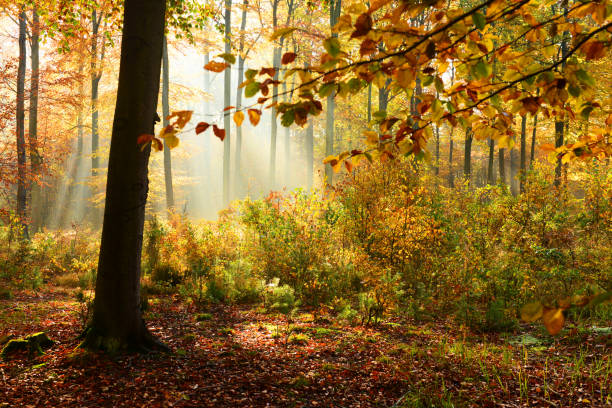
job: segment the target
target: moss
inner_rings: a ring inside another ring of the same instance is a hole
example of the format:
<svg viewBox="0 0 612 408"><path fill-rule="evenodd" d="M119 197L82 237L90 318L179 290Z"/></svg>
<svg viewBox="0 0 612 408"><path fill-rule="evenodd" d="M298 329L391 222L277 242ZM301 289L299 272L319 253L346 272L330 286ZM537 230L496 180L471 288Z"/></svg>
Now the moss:
<svg viewBox="0 0 612 408"><path fill-rule="evenodd" d="M44 354L43 350L50 347L55 343L43 332L37 332L21 338L8 340L0 353L0 357L3 359L9 358L11 354L21 351L27 351L31 356L35 354L40 355Z"/></svg>

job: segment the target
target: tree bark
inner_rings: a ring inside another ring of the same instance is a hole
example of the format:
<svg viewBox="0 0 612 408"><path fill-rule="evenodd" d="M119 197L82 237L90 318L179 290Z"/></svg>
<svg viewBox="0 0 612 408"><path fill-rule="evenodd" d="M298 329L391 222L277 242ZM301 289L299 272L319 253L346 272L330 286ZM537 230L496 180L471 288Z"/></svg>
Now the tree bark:
<svg viewBox="0 0 612 408"><path fill-rule="evenodd" d="M505 165L505 150L504 148L500 148L499 150L498 148L499 160L499 170L500 180L502 184L506 184Z"/></svg>
<svg viewBox="0 0 612 408"><path fill-rule="evenodd" d="M312 118L309 118L308 122L308 126L306 130L305 144L306 152L306 169L307 183L308 189L312 189L313 185L314 161L314 122Z"/></svg>
<svg viewBox="0 0 612 408"><path fill-rule="evenodd" d="M519 192L517 176L518 170L518 166L517 149L513 148L509 151L510 155L510 182L511 192L515 197Z"/></svg>
<svg viewBox="0 0 612 408"><path fill-rule="evenodd" d="M169 102L169 63L167 41L167 39L164 35L163 44L162 63L163 73L162 104L163 124L164 128L169 125L168 116L170 115ZM164 141L163 157L164 159L164 173L166 196L166 206L169 211L174 207L173 179L172 177L172 167L171 152L165 140Z"/></svg>
<svg viewBox="0 0 612 408"><path fill-rule="evenodd" d="M231 144L230 131L231 124L229 111L224 111L224 120L225 138L223 142L223 202L224 206L228 205L230 201L230 154ZM225 54L231 54L231 12L232 0L225 0ZM231 102L231 67L226 67L224 74L224 107L230 106Z"/></svg>
<svg viewBox="0 0 612 408"><path fill-rule="evenodd" d="M26 159L25 126L25 86L26 64L26 14L22 7L19 17L19 38L18 36L19 51L17 77L16 123L16 140L18 173L17 178L17 203L16 212L18 221L21 227L20 237L28 239L28 224L26 219L27 203L26 174Z"/></svg>
<svg viewBox="0 0 612 408"><path fill-rule="evenodd" d="M332 155L334 150L333 146L334 136L335 108L335 92L332 92L327 98L326 122L325 145L325 153L326 157ZM341 0L331 0L330 3L330 16L329 14L330 29L336 24L340 15L341 5ZM331 165L327 164L325 167L325 180L328 185L333 185L333 171ZM337 33L332 33L331 37L337 37Z"/></svg>
<svg viewBox="0 0 612 408"><path fill-rule="evenodd" d="M473 137L472 133L471 128L466 129L466 133L464 151L464 178L469 181L471 174L471 150Z"/></svg>
<svg viewBox="0 0 612 408"><path fill-rule="evenodd" d="M493 139L489 139L489 153L488 157L487 178L487 183L491 185L495 184L496 180L494 168L495 142Z"/></svg>
<svg viewBox="0 0 612 408"><path fill-rule="evenodd" d="M236 196L242 197L244 188L242 179L241 162L242 136L242 127L237 125L236 130L235 177L234 185L236 190ZM248 0L243 0L243 6L241 19L239 47L238 54L238 69L237 84L241 83L243 76L245 59L243 53L244 53L245 33L247 17ZM239 110L242 108L242 88L237 88L236 97L236 109Z"/></svg>
<svg viewBox="0 0 612 408"><path fill-rule="evenodd" d="M451 127L449 134L449 187L454 188L453 157L453 153L454 143L453 139L454 127Z"/></svg>
<svg viewBox="0 0 612 408"><path fill-rule="evenodd" d="M532 135L531 143L530 162L530 168L532 168L535 157L535 146L536 142L537 122L537 115L538 114L534 115Z"/></svg>
<svg viewBox="0 0 612 408"><path fill-rule="evenodd" d="M520 190L521 194L524 191L526 174L526 135L527 115L523 115L521 122L521 133L520 156L520 172L519 176L520 186Z"/></svg>
<svg viewBox="0 0 612 408"><path fill-rule="evenodd" d="M40 200L41 167L42 161L38 148L38 111L39 89L39 44L40 30L39 17L35 5L32 11L31 40L30 46L31 50L31 70L30 93L29 116L29 133L28 133L30 152L30 162L33 181L31 191L31 208L32 228L35 233L40 229L42 221L41 215Z"/></svg>
<svg viewBox="0 0 612 408"><path fill-rule="evenodd" d="M139 134L153 134L159 88L164 30L165 0L125 0L119 79L109 158L105 208L92 319L85 333L84 347L112 352L124 350L146 351L156 347L163 347L148 331L141 316L140 305L140 286L141 256L145 208L148 191L148 164L150 152L149 146L142 151L137 142Z"/></svg>

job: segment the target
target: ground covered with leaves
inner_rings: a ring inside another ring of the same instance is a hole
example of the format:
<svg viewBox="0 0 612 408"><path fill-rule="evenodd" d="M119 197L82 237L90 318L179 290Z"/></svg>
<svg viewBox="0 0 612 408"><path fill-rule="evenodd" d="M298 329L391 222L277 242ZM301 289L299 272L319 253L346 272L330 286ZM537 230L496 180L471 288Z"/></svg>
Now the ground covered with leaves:
<svg viewBox="0 0 612 408"><path fill-rule="evenodd" d="M307 312L298 313L289 324L283 316L270 315L249 307L212 306L199 310L170 296L153 298L146 316L150 329L174 351L169 354L103 356L75 350L82 325L79 315L81 304L62 291L48 291L37 295L18 293L14 299L0 301L0 338L19 337L44 330L55 343L44 355L16 354L0 362L0 406L119 406L132 407L177 406L389 407L534 406L567 407L610 406L612 399L610 392L612 361L609 352L612 341L610 330L605 328L567 329L554 339L537 327L520 327L516 332L505 335L473 334L450 321L419 322L398 317L365 327L340 325L332 316L314 316Z"/></svg>

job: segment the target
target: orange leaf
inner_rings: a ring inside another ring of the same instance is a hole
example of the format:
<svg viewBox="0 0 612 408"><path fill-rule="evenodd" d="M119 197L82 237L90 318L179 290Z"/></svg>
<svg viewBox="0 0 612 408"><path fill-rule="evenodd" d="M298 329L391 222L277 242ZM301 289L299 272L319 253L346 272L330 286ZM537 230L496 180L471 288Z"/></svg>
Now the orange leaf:
<svg viewBox="0 0 612 408"><path fill-rule="evenodd" d="M561 330L564 324L565 318L563 314L563 309L558 308L544 308L542 315L542 321L547 330L549 334L554 335L558 334Z"/></svg>
<svg viewBox="0 0 612 408"><path fill-rule="evenodd" d="M252 125L255 126L259 123L261 115L261 111L257 109L248 109L247 114L248 112L249 119Z"/></svg>
<svg viewBox="0 0 612 408"><path fill-rule="evenodd" d="M156 138L153 138L152 141L152 146L153 150L158 151L164 150L163 149L163 144L160 139Z"/></svg>
<svg viewBox="0 0 612 408"><path fill-rule="evenodd" d="M210 124L205 122L202 122L198 123L195 130L197 135L207 130L210 125Z"/></svg>
<svg viewBox="0 0 612 408"><path fill-rule="evenodd" d="M138 137L137 142L138 145L143 144L151 141L154 137L154 135L150 134L142 134Z"/></svg>
<svg viewBox="0 0 612 408"><path fill-rule="evenodd" d="M236 125L236 126L240 127L244 120L244 114L242 111L238 111L234 113L233 119Z"/></svg>
<svg viewBox="0 0 612 408"><path fill-rule="evenodd" d="M219 126L213 124L213 131L215 136L217 137L222 141L224 141L226 134L226 133L225 129L222 129L218 127Z"/></svg>
<svg viewBox="0 0 612 408"><path fill-rule="evenodd" d="M367 13L362 13L357 19L354 26L355 28L354 32L351 34L351 38L355 38L365 36L372 29L373 23L371 15Z"/></svg>
<svg viewBox="0 0 612 408"><path fill-rule="evenodd" d="M218 73L223 72L226 68L230 66L229 64L224 62L211 61L205 65L204 68L206 70Z"/></svg>
<svg viewBox="0 0 612 408"><path fill-rule="evenodd" d="M297 54L292 52L286 52L282 57L281 62L283 65L288 64L296 60Z"/></svg>

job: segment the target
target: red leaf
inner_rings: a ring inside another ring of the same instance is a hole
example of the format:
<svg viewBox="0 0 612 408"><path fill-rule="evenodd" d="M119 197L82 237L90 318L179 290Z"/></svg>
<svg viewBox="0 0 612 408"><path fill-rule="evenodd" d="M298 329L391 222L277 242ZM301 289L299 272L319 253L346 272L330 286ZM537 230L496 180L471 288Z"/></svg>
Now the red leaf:
<svg viewBox="0 0 612 408"><path fill-rule="evenodd" d="M154 137L154 135L150 134L142 134L138 137L137 142L138 145L143 144L151 141Z"/></svg>
<svg viewBox="0 0 612 408"><path fill-rule="evenodd" d="M205 122L202 122L198 123L195 130L197 135L207 130L210 125L210 124Z"/></svg>
<svg viewBox="0 0 612 408"><path fill-rule="evenodd" d="M351 34L351 38L355 38L365 36L372 28L373 22L371 16L367 13L362 13L357 19L354 26L355 28L354 32Z"/></svg>
<svg viewBox="0 0 612 408"><path fill-rule="evenodd" d="M292 52L286 52L282 57L281 62L283 65L288 64L296 60L297 54Z"/></svg>
<svg viewBox="0 0 612 408"><path fill-rule="evenodd" d="M225 137L226 134L225 129L220 129L217 125L213 125L213 131L216 137L217 137L222 141L224 141Z"/></svg>

